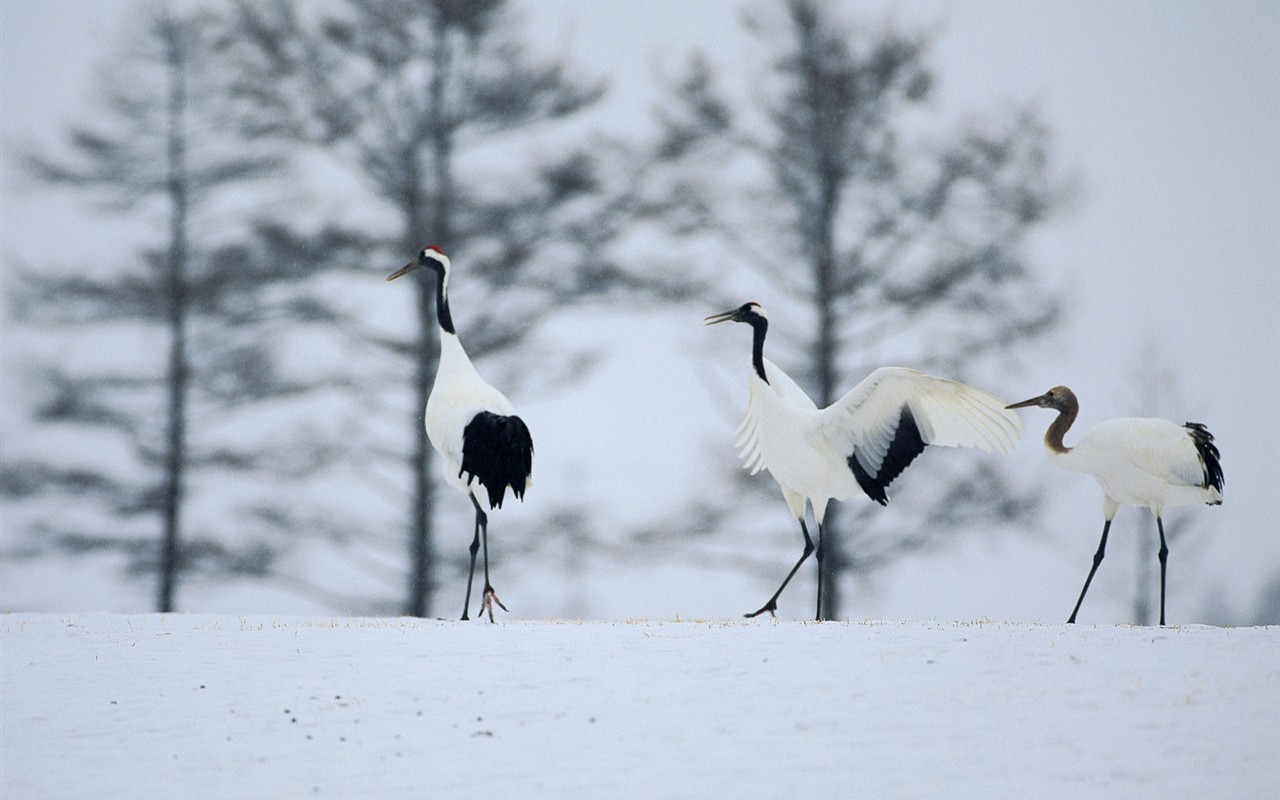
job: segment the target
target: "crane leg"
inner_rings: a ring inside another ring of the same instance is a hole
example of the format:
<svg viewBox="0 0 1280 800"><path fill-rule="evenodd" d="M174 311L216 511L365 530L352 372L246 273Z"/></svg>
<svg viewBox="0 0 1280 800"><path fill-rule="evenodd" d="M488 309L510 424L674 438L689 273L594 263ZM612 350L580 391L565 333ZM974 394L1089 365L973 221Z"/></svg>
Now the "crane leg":
<svg viewBox="0 0 1280 800"><path fill-rule="evenodd" d="M484 585L481 608L479 613L482 617L487 611L490 622L494 622L493 605L495 602L504 612L508 610L498 597L490 583L488 554L487 549L487 516L473 495L472 501L477 513L477 526L483 552ZM475 552L473 548L472 553L472 573L474 570L474 564Z"/></svg>
<svg viewBox="0 0 1280 800"><path fill-rule="evenodd" d="M1099 546L1093 558L1092 566L1081 592L1078 600L1068 621L1068 625L1076 622L1076 617L1091 582L1097 570L1105 555L1106 544L1111 520L1107 519L1105 522Z"/></svg>
<svg viewBox="0 0 1280 800"><path fill-rule="evenodd" d="M818 540L815 553L818 568L817 583L817 597L815 615L815 621L821 621L822 617L821 614L823 578L824 568L823 569L824 542L823 527L820 521L817 526L818 532Z"/></svg>
<svg viewBox="0 0 1280 800"><path fill-rule="evenodd" d="M468 579L461 620L470 620L468 611L476 561L476 557L480 547L481 530L482 524L487 525L487 517L473 496L472 501L476 511L475 528L473 540L469 548L470 556L470 565Z"/></svg>
<svg viewBox="0 0 1280 800"><path fill-rule="evenodd" d="M766 604L756 611L743 615L748 618L753 618L767 611L772 616L776 614L777 600L784 589L803 563L814 551L814 544L807 530L803 518L800 523L804 540L804 549L802 555L793 567L777 590L767 602Z"/></svg>
<svg viewBox="0 0 1280 800"><path fill-rule="evenodd" d="M1165 597L1166 575L1167 559L1169 551L1167 545L1161 518L1157 514L1156 518L1161 544L1158 554L1160 564L1161 578L1160 617L1159 622L1160 626L1165 626Z"/></svg>

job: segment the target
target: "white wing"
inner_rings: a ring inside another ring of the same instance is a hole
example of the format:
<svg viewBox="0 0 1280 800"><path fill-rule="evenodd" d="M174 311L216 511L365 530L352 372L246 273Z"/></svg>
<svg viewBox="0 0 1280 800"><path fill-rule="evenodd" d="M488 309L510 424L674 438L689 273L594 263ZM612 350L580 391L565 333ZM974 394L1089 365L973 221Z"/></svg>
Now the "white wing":
<svg viewBox="0 0 1280 800"><path fill-rule="evenodd" d="M754 382L752 382L753 390L749 394L748 404L743 417L734 434L740 434L734 445L738 452L739 457L743 460L743 468L749 470L753 476L763 468L762 457L759 445L759 401L754 392Z"/></svg>
<svg viewBox="0 0 1280 800"><path fill-rule="evenodd" d="M735 433L740 435L734 445L743 461L743 467L753 475L764 468L759 438L759 398L756 391L771 391L786 404L816 412L816 405L800 386L779 367L766 357L764 361L768 384L763 386L753 372L747 409Z"/></svg>
<svg viewBox="0 0 1280 800"><path fill-rule="evenodd" d="M876 370L840 399L821 412L818 436L845 449L870 476L883 477L887 485L907 464L887 464L893 474L881 476L881 469L896 440L912 434L900 430L908 414L918 432L919 440L914 453L904 454L908 462L925 445L973 447L1007 453L1015 446L1022 425L1016 414L1004 408L1005 403L991 395L963 384L902 367L885 367Z"/></svg>

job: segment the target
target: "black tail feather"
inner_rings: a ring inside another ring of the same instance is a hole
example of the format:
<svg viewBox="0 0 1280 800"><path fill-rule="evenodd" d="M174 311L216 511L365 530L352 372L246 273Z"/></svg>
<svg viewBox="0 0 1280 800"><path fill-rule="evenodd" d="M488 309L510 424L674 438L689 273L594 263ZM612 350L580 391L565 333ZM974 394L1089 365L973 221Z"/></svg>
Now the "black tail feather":
<svg viewBox="0 0 1280 800"><path fill-rule="evenodd" d="M531 470L533 447L531 436L525 423L517 416L505 416L485 411L477 414L463 431L463 455L459 478L468 475L477 479L486 490L491 508L501 508L508 485L517 499L522 499Z"/></svg>
<svg viewBox="0 0 1280 800"><path fill-rule="evenodd" d="M1220 453L1214 442L1214 438L1203 423L1186 422L1184 426L1190 433L1204 468L1204 478L1201 486L1206 489L1212 487L1220 493L1223 491L1224 477L1220 461Z"/></svg>

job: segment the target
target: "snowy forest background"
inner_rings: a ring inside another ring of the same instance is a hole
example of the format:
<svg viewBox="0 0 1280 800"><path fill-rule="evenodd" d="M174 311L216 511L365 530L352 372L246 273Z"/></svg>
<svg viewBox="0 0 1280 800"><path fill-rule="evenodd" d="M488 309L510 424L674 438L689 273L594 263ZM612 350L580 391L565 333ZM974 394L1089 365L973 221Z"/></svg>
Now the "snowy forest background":
<svg viewBox="0 0 1280 800"><path fill-rule="evenodd" d="M1206 421L1223 448L1226 504L1169 515L1172 622L1280 623L1280 532L1263 503L1276 491L1276 430L1255 431L1258 398L1280 391L1276 321L1280 199L1280 17L1272 4L1110 10L1104 3L1028 10L1017 4L929 4L725 3L287 2L132 3L4 6L2 471L0 478L0 609L457 615L470 530L470 505L442 486L419 420L435 363L431 286L382 282L425 242L444 246L457 267L451 294L460 334L484 374L507 392L534 431L534 489L491 517L495 582L516 617L731 617L757 606L795 557L799 539L771 480L741 473L729 445L745 396L748 341L741 331L701 329L700 317L755 298L771 310L770 354L824 404L880 364L903 363L960 378L1014 401L1066 382L1082 397L1082 427L1119 415ZM887 510L855 498L833 515L828 608L835 617L1064 619L1097 541L1100 501L1091 479L1051 473L1038 444L1048 415L1026 414L1023 444L1010 459L931 452L897 483ZM1150 516L1125 511L1082 620L1150 622L1155 558ZM986 19L1006 24L1000 42L1041 27L1098 49L1073 59L1032 47L1017 68L969 34ZM802 574L783 598L783 616L804 617L813 575ZM1164 109L1181 108L1198 127L1143 113L1132 79ZM1123 34L1154 29L1156 43L1198 41L1172 58ZM1102 137L1134 114L1160 139ZM1009 95L974 67L1025 74ZM73 56L19 43L60 39L87 44ZM39 103L43 85L74 101L53 111ZM1107 73L1112 52L1142 66Z"/></svg>

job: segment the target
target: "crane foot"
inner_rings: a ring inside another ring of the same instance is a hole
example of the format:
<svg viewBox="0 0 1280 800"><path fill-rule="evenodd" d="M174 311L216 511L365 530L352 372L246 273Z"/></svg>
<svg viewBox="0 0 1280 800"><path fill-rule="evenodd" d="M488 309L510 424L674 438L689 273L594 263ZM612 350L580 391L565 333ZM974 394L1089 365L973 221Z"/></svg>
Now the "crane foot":
<svg viewBox="0 0 1280 800"><path fill-rule="evenodd" d="M508 611L507 607L500 600L491 586L486 586L483 594L481 616L487 611L490 622L494 622L493 605L494 603L504 611Z"/></svg>

